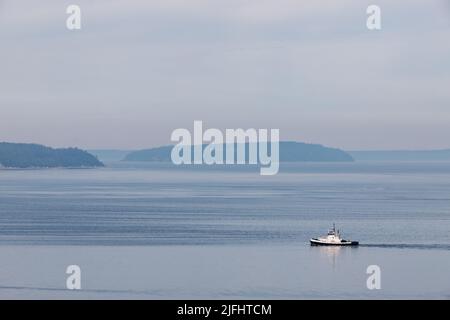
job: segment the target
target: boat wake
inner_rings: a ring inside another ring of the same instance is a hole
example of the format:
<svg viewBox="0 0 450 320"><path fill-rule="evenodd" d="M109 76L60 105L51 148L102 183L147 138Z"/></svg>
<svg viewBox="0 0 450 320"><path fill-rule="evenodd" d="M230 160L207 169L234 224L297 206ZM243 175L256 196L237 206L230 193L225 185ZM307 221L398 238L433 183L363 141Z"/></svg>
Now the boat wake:
<svg viewBox="0 0 450 320"><path fill-rule="evenodd" d="M382 248L403 249L412 249L433 250L449 250L450 252L450 244L395 244L389 243L391 244L360 244L360 247L365 247Z"/></svg>

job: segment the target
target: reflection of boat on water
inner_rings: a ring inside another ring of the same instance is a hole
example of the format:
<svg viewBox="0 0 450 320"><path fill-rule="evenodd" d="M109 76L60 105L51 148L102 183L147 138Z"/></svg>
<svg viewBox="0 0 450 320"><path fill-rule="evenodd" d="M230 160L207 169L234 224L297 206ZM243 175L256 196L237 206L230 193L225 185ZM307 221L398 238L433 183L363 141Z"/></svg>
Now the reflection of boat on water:
<svg viewBox="0 0 450 320"><path fill-rule="evenodd" d="M335 224L333 224L333 228L328 232L327 236L323 237L315 238L310 239L311 246L312 245L335 246L355 246L359 245L359 241L353 241L342 239L339 230L336 231L335 226Z"/></svg>
<svg viewBox="0 0 450 320"><path fill-rule="evenodd" d="M336 246L311 246L314 247L318 247L316 248L312 248L310 249L316 252L319 252L320 256L323 257L327 258L328 261L331 262L333 269L337 266L336 265L337 260L341 254L346 251L342 246L338 246L334 245Z"/></svg>

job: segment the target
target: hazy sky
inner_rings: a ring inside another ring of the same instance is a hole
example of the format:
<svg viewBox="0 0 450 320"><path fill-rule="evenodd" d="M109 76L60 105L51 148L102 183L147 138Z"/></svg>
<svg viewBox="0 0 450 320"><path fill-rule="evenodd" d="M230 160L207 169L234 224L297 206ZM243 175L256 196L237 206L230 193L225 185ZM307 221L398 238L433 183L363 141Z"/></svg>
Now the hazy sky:
<svg viewBox="0 0 450 320"><path fill-rule="evenodd" d="M33 142L56 146L78 146L84 148L142 148L170 143L170 133L177 128L192 128L194 120L203 120L206 127L224 128L279 128L281 140L296 140L349 149L425 149L450 147L450 0L345 1L325 0L167 0L135 1L131 0L49 1L0 0L0 141ZM66 30L66 6L77 3L82 9L82 31ZM369 4L378 4L382 11L382 31L369 31L366 27L366 9Z"/></svg>

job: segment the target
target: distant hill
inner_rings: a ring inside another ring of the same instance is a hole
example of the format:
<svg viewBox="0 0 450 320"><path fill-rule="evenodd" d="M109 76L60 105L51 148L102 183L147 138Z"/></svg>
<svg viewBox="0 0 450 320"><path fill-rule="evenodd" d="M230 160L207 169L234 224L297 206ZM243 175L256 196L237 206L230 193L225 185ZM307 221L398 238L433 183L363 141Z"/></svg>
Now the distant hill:
<svg viewBox="0 0 450 320"><path fill-rule="evenodd" d="M339 149L331 148L316 144L309 144L297 142L280 142L280 162L350 162L355 160L347 153ZM171 161L171 151L174 146L164 146L155 148L142 150L129 153L124 159L124 161L145 161L152 162L150 161L166 162ZM248 148L248 143L246 143L246 148ZM203 145L204 148L207 145Z"/></svg>
<svg viewBox="0 0 450 320"><path fill-rule="evenodd" d="M122 160L131 152L133 151L129 150L119 150L103 149L100 149L96 150L86 150L90 153L95 156L101 161L118 161Z"/></svg>
<svg viewBox="0 0 450 320"><path fill-rule="evenodd" d="M63 167L101 167L104 165L97 158L85 151L76 148L56 149L36 144L6 143L0 143L0 166L12 168L40 168Z"/></svg>
<svg viewBox="0 0 450 320"><path fill-rule="evenodd" d="M360 161L450 161L450 149L444 149L442 150L421 150L416 151L410 150L411 151L406 150L380 151L347 151L355 160Z"/></svg>

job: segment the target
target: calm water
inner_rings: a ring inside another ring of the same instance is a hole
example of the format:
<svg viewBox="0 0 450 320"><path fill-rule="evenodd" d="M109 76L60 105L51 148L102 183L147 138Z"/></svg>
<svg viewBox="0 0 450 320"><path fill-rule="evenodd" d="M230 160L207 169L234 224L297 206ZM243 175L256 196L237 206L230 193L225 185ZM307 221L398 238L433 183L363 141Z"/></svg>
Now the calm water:
<svg viewBox="0 0 450 320"><path fill-rule="evenodd" d="M111 163L107 168L91 170L0 170L0 297L23 298L259 298L450 298L450 163L361 163L339 164L291 164L282 167L279 174L271 177L260 176L257 168L213 169L174 169L165 164L143 164ZM324 233L334 221L342 230L345 237L360 241L360 248L310 248L307 239ZM83 291L69 293L65 288L65 266L78 263L83 269ZM366 289L366 267L372 264L380 265L382 272L382 290Z"/></svg>

